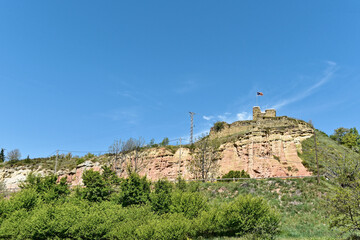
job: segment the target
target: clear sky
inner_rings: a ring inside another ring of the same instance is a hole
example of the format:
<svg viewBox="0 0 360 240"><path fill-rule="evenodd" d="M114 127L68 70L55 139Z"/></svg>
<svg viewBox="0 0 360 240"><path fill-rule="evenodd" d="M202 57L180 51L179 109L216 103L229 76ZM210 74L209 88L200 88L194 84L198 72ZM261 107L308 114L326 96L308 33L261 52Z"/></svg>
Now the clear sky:
<svg viewBox="0 0 360 240"><path fill-rule="evenodd" d="M223 120L229 122L249 118L256 101L256 91L265 93L257 100L262 109L275 107L279 115L285 115L305 120L312 120L316 128L330 134L339 126L359 128L360 52L360 0L336 1L321 0L227 1L182 1L79 1L46 1L0 1L0 147L10 150L17 148L22 152L22 158L47 156L57 149L85 151L98 151L107 150L114 140L141 136L148 142L153 138L159 142L165 137L172 139L180 137L189 138L190 120L189 111L194 112L195 134L208 131L216 121Z"/></svg>

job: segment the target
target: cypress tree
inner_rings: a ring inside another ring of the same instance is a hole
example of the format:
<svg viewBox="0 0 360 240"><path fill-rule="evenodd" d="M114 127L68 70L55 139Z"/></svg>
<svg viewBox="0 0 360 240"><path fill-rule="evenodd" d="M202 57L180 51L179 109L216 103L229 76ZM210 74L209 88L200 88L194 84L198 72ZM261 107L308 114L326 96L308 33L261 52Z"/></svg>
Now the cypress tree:
<svg viewBox="0 0 360 240"><path fill-rule="evenodd" d="M0 162L4 162L5 160L4 149L2 148L0 152Z"/></svg>

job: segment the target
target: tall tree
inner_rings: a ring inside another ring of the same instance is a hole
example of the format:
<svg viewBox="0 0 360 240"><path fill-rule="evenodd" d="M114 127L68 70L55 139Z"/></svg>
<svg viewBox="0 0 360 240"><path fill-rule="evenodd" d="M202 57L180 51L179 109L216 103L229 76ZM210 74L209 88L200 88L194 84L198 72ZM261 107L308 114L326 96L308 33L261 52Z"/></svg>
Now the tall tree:
<svg viewBox="0 0 360 240"><path fill-rule="evenodd" d="M343 145L355 151L356 152L360 152L360 136L357 129L355 127L350 129L341 127L339 128L334 130L334 134L330 136L333 140L337 141L338 143Z"/></svg>
<svg viewBox="0 0 360 240"><path fill-rule="evenodd" d="M124 151L129 153L129 163L128 161L129 166L134 173L139 173L147 164L146 157L146 153L143 148L145 145L145 141L141 136L137 139L131 138L127 140L124 147Z"/></svg>
<svg viewBox="0 0 360 240"><path fill-rule="evenodd" d="M209 141L207 137L203 137L202 140L198 141L196 144L192 158L188 166L190 173L197 179L201 179L204 181L210 177L215 177L218 171L219 165L216 161L220 158L218 150L219 143L213 141Z"/></svg>
<svg viewBox="0 0 360 240"><path fill-rule="evenodd" d="M122 174L124 170L124 166L123 166L125 162L127 157L126 152L126 145L125 147L126 142L124 142L120 139L118 140L114 140L114 142L109 148L109 153L111 153L114 157L113 164L112 164L115 171L121 175Z"/></svg>
<svg viewBox="0 0 360 240"><path fill-rule="evenodd" d="M5 157L4 150L5 149L1 148L0 155L0 162L4 162L5 161Z"/></svg>
<svg viewBox="0 0 360 240"><path fill-rule="evenodd" d="M161 146L167 146L169 143L169 138L167 137L165 137L161 143Z"/></svg>
<svg viewBox="0 0 360 240"><path fill-rule="evenodd" d="M21 154L19 150L20 149L15 149L10 151L9 151L7 155L8 160L10 161L15 160L19 160L21 158Z"/></svg>

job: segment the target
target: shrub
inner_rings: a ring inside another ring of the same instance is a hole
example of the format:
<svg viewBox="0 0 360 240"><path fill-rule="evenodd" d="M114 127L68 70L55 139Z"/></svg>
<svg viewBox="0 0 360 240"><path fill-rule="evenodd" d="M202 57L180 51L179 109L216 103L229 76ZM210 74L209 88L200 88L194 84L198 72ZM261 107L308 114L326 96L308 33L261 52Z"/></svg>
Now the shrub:
<svg viewBox="0 0 360 240"><path fill-rule="evenodd" d="M232 178L250 178L250 175L245 171L244 170L240 171L234 171L232 170L230 171L226 174L222 176L223 179ZM229 181L231 181L230 179Z"/></svg>
<svg viewBox="0 0 360 240"><path fill-rule="evenodd" d="M207 204L205 199L200 193L196 192L187 192L175 191L172 195L172 204L170 207L170 211L174 213L183 213L185 217L189 218L190 219L197 217L199 213L207 208Z"/></svg>
<svg viewBox="0 0 360 240"><path fill-rule="evenodd" d="M188 239L190 232L191 224L190 220L186 219L182 214L170 214L164 217L159 222L159 223L154 226L154 232L151 238L151 239L158 240L175 240Z"/></svg>
<svg viewBox="0 0 360 240"><path fill-rule="evenodd" d="M177 177L175 184L176 189L180 190L181 191L185 191L187 187L186 181L182 178L181 177L180 175L179 177Z"/></svg>
<svg viewBox="0 0 360 240"><path fill-rule="evenodd" d="M107 184L105 180L102 177L100 173L91 169L86 171L85 171L82 176L85 187L82 191L83 198L93 202L97 202L102 201L109 198L109 197L111 193L111 189Z"/></svg>
<svg viewBox="0 0 360 240"><path fill-rule="evenodd" d="M69 188L66 181L66 178L62 178L58 184L57 183L57 176L55 175L51 175L43 177L42 176L31 173L27 176L27 177L26 181L22 184L20 186L21 188L26 189L34 189L40 196L45 202L50 202L54 200L68 195L70 192Z"/></svg>
<svg viewBox="0 0 360 240"><path fill-rule="evenodd" d="M217 132L221 131L225 126L226 122L219 121L218 123L217 121L214 125L214 131Z"/></svg>
<svg viewBox="0 0 360 240"><path fill-rule="evenodd" d="M146 177L140 177L137 173L131 172L128 178L123 180L122 181L120 185L121 191L118 195L114 197L115 201L121 204L125 207L131 205L144 204L148 202L149 201L150 193L150 184Z"/></svg>
<svg viewBox="0 0 360 240"><path fill-rule="evenodd" d="M154 192L152 192L150 196L152 209L160 214L166 213L169 212L170 207L171 203L171 199L172 185L169 181L165 180L160 180L155 183L155 187Z"/></svg>
<svg viewBox="0 0 360 240"><path fill-rule="evenodd" d="M240 196L233 201L225 205L222 209L218 219L222 234L229 236L243 236L247 234L251 234L259 236L263 239L268 238L272 238L279 233L279 226L280 218L275 212L271 210L269 206L262 198L258 197L253 197L250 195L246 195L244 196Z"/></svg>
<svg viewBox="0 0 360 240"><path fill-rule="evenodd" d="M40 201L39 198L39 196L34 189L26 189L21 191L16 194L10 199L10 203L13 209L15 210L24 209L28 211L29 211L36 207Z"/></svg>

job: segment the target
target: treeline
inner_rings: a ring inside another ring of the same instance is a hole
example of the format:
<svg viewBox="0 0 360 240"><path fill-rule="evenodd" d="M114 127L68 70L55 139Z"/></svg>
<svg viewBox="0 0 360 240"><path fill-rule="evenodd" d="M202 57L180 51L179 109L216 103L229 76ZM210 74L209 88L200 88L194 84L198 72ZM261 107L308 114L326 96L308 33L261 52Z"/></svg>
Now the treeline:
<svg viewBox="0 0 360 240"><path fill-rule="evenodd" d="M60 239L64 238L79 239L180 239L223 236L249 236L265 239L273 239L279 232L279 225L280 217L262 198L246 195L240 196L230 201L218 203L209 203L199 190L199 183L187 183L179 178L175 184L163 179L152 184L146 177L141 177L133 172L129 172L129 178L118 178L110 167L104 167L102 173L89 170L84 173L83 178L85 187L71 191L63 178L58 184L56 176L39 177L31 174L22 186L22 190L9 199L1 199L0 204L0 238L13 239Z"/></svg>

